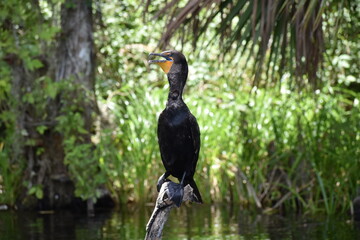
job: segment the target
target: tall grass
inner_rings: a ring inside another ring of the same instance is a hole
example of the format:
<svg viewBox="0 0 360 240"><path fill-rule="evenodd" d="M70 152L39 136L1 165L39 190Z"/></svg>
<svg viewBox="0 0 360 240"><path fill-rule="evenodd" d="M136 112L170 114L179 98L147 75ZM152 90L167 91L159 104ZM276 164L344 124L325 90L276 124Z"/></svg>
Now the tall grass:
<svg viewBox="0 0 360 240"><path fill-rule="evenodd" d="M205 202L230 202L254 205L266 209L283 211L293 209L304 211L316 211L320 210L332 213L339 209L343 211L349 208L350 201L359 185L360 133L360 119L359 94L341 89L324 88L313 93L301 93L291 92L284 88L280 91L273 89L253 89L249 92L223 89L221 94L208 90L216 86L209 84L203 90L192 88L185 93L184 100L198 120L201 130L201 150L195 178ZM112 135L118 149L116 156L105 159L106 167L112 175L108 178L115 195L122 196L123 201L152 201L156 196L156 180L164 172L159 153L156 132L158 115L166 105L167 87L160 87L143 85L135 90L128 88L120 90L121 94L111 99L106 103L114 114Z"/></svg>

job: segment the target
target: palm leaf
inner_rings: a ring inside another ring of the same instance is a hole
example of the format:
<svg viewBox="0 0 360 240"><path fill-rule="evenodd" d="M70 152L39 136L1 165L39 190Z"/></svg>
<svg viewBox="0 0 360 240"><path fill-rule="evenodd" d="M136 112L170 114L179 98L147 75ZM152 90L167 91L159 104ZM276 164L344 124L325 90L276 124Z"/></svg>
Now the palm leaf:
<svg viewBox="0 0 360 240"><path fill-rule="evenodd" d="M218 38L221 48L218 55L242 53L248 52L255 59L254 74L254 82L257 86L260 82L261 71L266 71L266 76L269 76L271 66L271 76L273 80L279 79L283 73L289 72L296 76L294 83L300 88L309 83L316 88L320 83L317 77L318 67L322 59L323 47L324 43L322 28L323 15L329 4L322 0L303 0L299 1L289 0L240 0L234 1L228 0L224 1L210 0L189 0L183 8L178 8L180 0L172 0L156 14L157 17L164 15L170 16L160 43L160 47L165 48L182 27L188 33L182 36L185 42L191 41L195 47L201 36L206 32L211 22L216 22L220 25L215 31L214 36L209 43ZM275 66L279 66L280 72L275 74ZM258 49L254 56L254 49Z"/></svg>

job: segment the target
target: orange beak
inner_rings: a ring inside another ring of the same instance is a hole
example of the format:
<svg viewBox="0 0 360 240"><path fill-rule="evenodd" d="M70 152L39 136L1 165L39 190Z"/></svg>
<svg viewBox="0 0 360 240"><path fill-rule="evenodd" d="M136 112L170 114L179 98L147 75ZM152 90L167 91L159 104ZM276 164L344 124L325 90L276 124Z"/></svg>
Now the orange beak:
<svg viewBox="0 0 360 240"><path fill-rule="evenodd" d="M150 53L149 56L159 56L165 58L164 60L150 60L147 62L151 63L154 63L160 66L165 73L167 74L170 70L173 63L173 58L171 58L167 52L162 52L164 53Z"/></svg>

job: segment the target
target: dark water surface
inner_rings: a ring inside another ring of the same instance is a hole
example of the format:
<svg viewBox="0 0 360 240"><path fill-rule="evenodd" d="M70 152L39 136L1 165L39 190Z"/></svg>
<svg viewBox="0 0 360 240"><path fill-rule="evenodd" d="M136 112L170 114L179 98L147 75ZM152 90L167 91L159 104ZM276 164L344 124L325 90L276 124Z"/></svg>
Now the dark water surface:
<svg viewBox="0 0 360 240"><path fill-rule="evenodd" d="M165 226L163 239L275 239L290 239L319 239L360 240L360 223L351 221L349 216L317 217L309 217L269 215L264 215L256 213L251 213L247 210L227 206L194 205L190 206L182 206L181 209L172 210L169 220ZM151 214L152 207L140 207L133 205L118 210L97 212L94 217L87 217L86 215L67 211L43 212L26 212L0 211L0 240L15 240L19 239L32 240L100 240L139 239L143 239L145 235L145 226Z"/></svg>

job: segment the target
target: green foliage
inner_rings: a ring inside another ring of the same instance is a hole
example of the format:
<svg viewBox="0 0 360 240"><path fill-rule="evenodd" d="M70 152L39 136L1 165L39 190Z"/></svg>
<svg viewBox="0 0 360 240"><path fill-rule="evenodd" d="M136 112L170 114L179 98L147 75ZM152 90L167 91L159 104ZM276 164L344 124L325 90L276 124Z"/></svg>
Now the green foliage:
<svg viewBox="0 0 360 240"><path fill-rule="evenodd" d="M359 183L356 182L359 153L357 147L359 143L359 95L350 91L328 87L313 93L295 93L283 86L280 91L273 89L253 89L247 94L244 88L236 91L226 84L226 78L220 78L203 86L194 87L186 92L185 99L194 115L198 117L202 135L201 153L195 178L206 201L232 201L246 203L255 199L248 187L250 183L264 207L276 207L296 208L300 205L307 210L325 209L329 214L340 208L344 211L349 206L343 203L348 202ZM167 86L159 88L150 84L134 89L126 86L120 89L116 95L104 102L105 106L115 115L112 121L118 126L114 126L112 139L119 152L113 158L103 158L109 176L113 183L112 189L120 196L124 193L129 194L127 198L138 201L150 198L154 192L154 182L163 171L156 141L156 116L164 108ZM124 185L116 187L117 178L121 178ZM245 174L247 180L243 179L239 171ZM190 76L189 85L193 79Z"/></svg>
<svg viewBox="0 0 360 240"><path fill-rule="evenodd" d="M76 186L75 193L76 196L81 198L84 200L92 198L95 202L101 195L99 187L100 186L106 183L107 178L104 171L102 171L100 158L95 145L87 139L89 134L89 133L85 126L85 118L83 114L84 109L90 102L87 97L90 93L70 79L68 80L63 80L61 85L66 87L61 89L62 101L63 106L61 109L61 113L56 119L57 123L56 127L56 131L62 134L63 138L64 138L63 145L65 155L64 162L68 167L69 172ZM82 88L82 92L78 90Z"/></svg>
<svg viewBox="0 0 360 240"><path fill-rule="evenodd" d="M338 210L346 211L359 185L360 108L359 103L360 96L354 84L359 83L359 49L358 36L352 33L351 26L360 23L346 7L342 17L332 10L324 19L326 57L321 77L322 87L313 91L294 91L294 80L290 77L290 70L281 68L280 59L275 52L281 50L280 38L264 39L277 47L273 52L265 52L270 71L259 75L262 84L254 87L252 72L259 60L250 56L254 50L241 41L242 52L236 50L239 46L228 45L234 52L219 59L219 49L213 45L194 51L191 44L187 43L180 47L181 38L173 39L170 43L173 48L183 51L189 62L190 72L184 99L198 120L201 131L201 150L195 178L205 202L234 202L244 204L255 204L265 209L303 209L307 211L325 211L330 214ZM15 87L8 62L12 54L16 54L24 64L26 73L34 74L45 66L39 57L42 53L53 54L48 49L52 46L59 30L57 10L61 1L40 1L40 12L34 13L30 3L5 1L0 9L0 19L4 22L10 18L12 26L0 30L0 166L0 203L14 204L21 188L22 174L25 170L26 158L14 158L15 142L34 149L36 156L44 155L45 148L37 145L39 136L45 136L50 130L60 134L63 141L64 161L76 186L75 195L84 199L97 199L101 194L99 187L105 186L119 203L153 201L156 196L156 180L164 172L159 152L156 133L157 117L165 106L168 86L165 75L155 66L147 66L147 53L154 51L163 31L165 19L151 20L163 6L161 1L152 1L145 16L140 1L104 1L97 3L102 12L102 18L94 15L97 64L95 85L98 111L94 111L91 120L94 124L89 128L83 115L87 107L97 109L89 103L92 95L70 78L55 82L52 76L44 75L36 76L23 87L19 97L11 93ZM228 17L223 19L227 24L238 19L238 23L247 27L231 33L228 41L245 32L240 39L251 34L251 23L245 16L250 16L250 10L239 18L235 17L241 6L228 10ZM36 120L34 126L17 129L18 108L23 106L31 110L26 113L28 118ZM226 31L226 27L209 24L210 33L204 32L197 44L206 45L213 33ZM27 184L27 193L41 199L44 193L42 184ZM56 116L49 116L48 110L55 102L62 106ZM287 43L285 51L289 55L293 54L292 43ZM275 83L266 79L269 74L276 75L279 81ZM330 31L336 28L338 35L331 36ZM228 36L223 32L224 41ZM342 19L342 26L337 20Z"/></svg>
<svg viewBox="0 0 360 240"><path fill-rule="evenodd" d="M36 185L35 185L30 188L28 192L29 195L34 195L37 197L35 198L42 199L43 197L43 186L40 184Z"/></svg>
<svg viewBox="0 0 360 240"><path fill-rule="evenodd" d="M159 172L160 165L156 166L160 158L157 145L156 128L157 123L156 118L157 114L161 108L160 105L164 100L164 95L157 95L155 101L152 96L143 89L137 89L133 91L129 90L121 96L114 96L111 100L109 99L104 107L113 106L112 110L114 114L113 122L118 126L112 126L113 132L113 142L117 147L120 156L117 158L105 158L104 162L108 169L117 165L116 174L120 181L114 181L113 189L123 189L129 192L133 191L130 198L140 202L149 199L145 196L152 196L148 193L155 190L152 187L154 183L149 176L155 172ZM154 92L159 92L155 88ZM120 197L122 193L117 193Z"/></svg>
<svg viewBox="0 0 360 240"><path fill-rule="evenodd" d="M265 75L275 81L280 81L282 75L286 72L292 74L292 83L299 88L310 86L317 87L322 83L317 75L319 64L322 58L322 51L324 43L322 23L323 13L338 2L345 3L347 1L330 1L326 4L320 1L311 0L295 1L284 0L280 1L250 1L246 0L228 1L201 1L193 2L189 1L182 7L185 2L180 0L175 0L163 6L155 16L167 16L164 33L160 41L160 46L165 47L169 46L172 38L178 37L184 42L192 41L194 49L201 44L203 49L215 45L219 49L217 55L221 57L225 55L238 56L242 58L245 54L248 59L253 60L251 68L254 76L252 78L253 84L258 86L263 84L261 75ZM191 32L191 34L183 34L183 32Z"/></svg>
<svg viewBox="0 0 360 240"><path fill-rule="evenodd" d="M46 118L44 111L49 97L48 92L43 85L52 83L46 78L39 78L33 82L27 78L30 74L44 66L38 57L41 53L41 49L51 45L53 37L58 30L57 26L51 26L50 22L42 21L40 9L33 8L33 5L27 1L2 1L0 5L0 116L0 190L0 202L13 205L21 193L23 176L25 170L26 162L23 156L23 146L32 146L37 141L30 137L27 129L23 128L23 117L19 116L22 108L23 110L25 106L36 105L38 106L31 109L30 117L39 118L40 121ZM26 69L23 69L26 77L24 84L19 82L15 78L10 66L19 66L23 62ZM43 193L39 190L35 191L37 197L41 197ZM38 127L39 131L45 131L44 127ZM51 94L50 97L55 98Z"/></svg>
<svg viewBox="0 0 360 240"><path fill-rule="evenodd" d="M16 163L11 163L9 160L9 154L4 148L4 143L0 141L0 203L5 203L10 205L14 205L17 199L21 185L22 172L24 168L20 164Z"/></svg>

